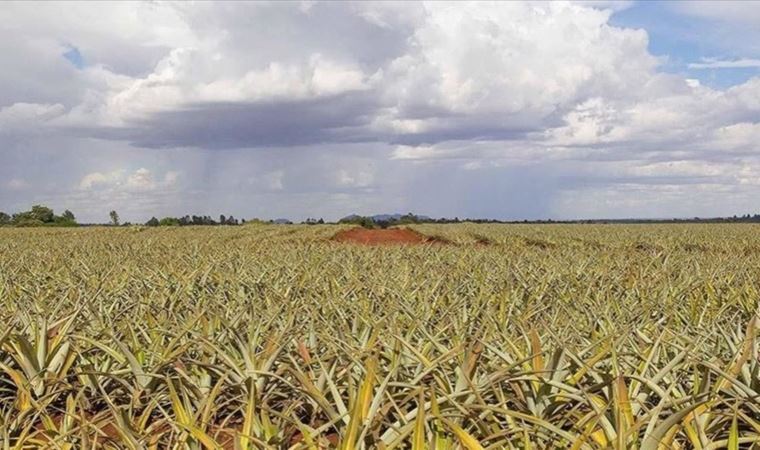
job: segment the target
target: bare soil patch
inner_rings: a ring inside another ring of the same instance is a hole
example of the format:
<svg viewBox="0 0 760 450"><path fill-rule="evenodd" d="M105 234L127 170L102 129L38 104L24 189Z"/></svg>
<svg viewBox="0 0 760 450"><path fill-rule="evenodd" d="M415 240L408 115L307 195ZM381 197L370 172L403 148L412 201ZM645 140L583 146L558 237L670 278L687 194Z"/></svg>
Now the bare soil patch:
<svg viewBox="0 0 760 450"><path fill-rule="evenodd" d="M361 244L364 245L383 245L404 244L408 245L432 243L443 243L441 240L429 237L410 229L403 228L377 229L353 228L353 229L342 231L336 234L332 239L337 242Z"/></svg>

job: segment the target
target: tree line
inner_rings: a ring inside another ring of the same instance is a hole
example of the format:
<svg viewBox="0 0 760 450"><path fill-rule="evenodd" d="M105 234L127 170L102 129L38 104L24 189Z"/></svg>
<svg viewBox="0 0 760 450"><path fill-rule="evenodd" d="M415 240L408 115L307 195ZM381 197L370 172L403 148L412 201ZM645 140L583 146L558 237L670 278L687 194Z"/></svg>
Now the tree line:
<svg viewBox="0 0 760 450"><path fill-rule="evenodd" d="M182 217L165 217L161 219L153 217L144 224L147 226L191 226L189 225L200 226L229 225L238 225L246 223L244 219L239 220L230 215L231 216L220 215L218 221L215 220L208 216L187 215Z"/></svg>
<svg viewBox="0 0 760 450"><path fill-rule="evenodd" d="M53 209L42 205L34 205L30 210L20 212L10 215L0 211L0 226L34 227L39 226L57 226L61 227L72 226L77 226L76 218L71 211L65 210L63 214L59 215L55 214Z"/></svg>
<svg viewBox="0 0 760 450"><path fill-rule="evenodd" d="M425 223L460 223L459 218L449 219L443 218L439 219L435 219L425 216L416 215L410 212L404 215L383 215L371 216L351 215L343 218L338 221L339 224L352 224L371 229L374 228L386 228L393 226L416 224Z"/></svg>
<svg viewBox="0 0 760 450"><path fill-rule="evenodd" d="M65 210L62 215L56 215L53 209L43 205L35 205L29 210L11 214L0 211L0 226L32 227L51 226L79 226L75 216L70 210ZM247 222L243 219L238 219L233 216L220 215L217 221L210 216L185 215L181 217L165 217L161 219L153 217L143 225L148 226L173 226L206 225L210 226L217 225L240 225ZM107 225L116 226L132 226L130 222L121 222L119 214L114 210L109 212L109 221ZM86 224L90 225L105 225L107 224Z"/></svg>
<svg viewBox="0 0 760 450"><path fill-rule="evenodd" d="M480 223L498 223L513 224L517 223L540 224L553 224L572 223L576 224L635 223L760 223L760 214L747 214L739 216L706 218L640 219L628 219L534 220L509 220L458 218L434 218L409 213L402 215L381 215L371 216L351 215L338 220L338 224L351 224L369 228L385 228L394 226L423 223L459 223L463 222ZM80 226L74 214L68 209L58 216L54 210L44 205L33 205L30 210L11 214L0 211L0 226L33 227L63 227ZM248 223L293 224L289 219L266 220L254 219L248 220L222 215L215 219L207 215L186 215L181 217L166 216L160 219L153 217L143 224L137 224L151 227L166 226L195 226L242 225ZM109 214L110 221L107 225L116 226L132 226L130 222L122 223L117 212L113 209ZM300 224L313 225L335 223L325 221L321 218L308 218ZM89 225L106 225L104 224L85 224Z"/></svg>

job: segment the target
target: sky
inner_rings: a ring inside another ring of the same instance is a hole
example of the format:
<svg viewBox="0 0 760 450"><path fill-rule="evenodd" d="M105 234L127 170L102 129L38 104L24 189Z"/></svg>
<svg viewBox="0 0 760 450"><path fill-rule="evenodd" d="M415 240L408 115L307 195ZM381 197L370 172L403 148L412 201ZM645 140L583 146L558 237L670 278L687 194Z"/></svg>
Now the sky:
<svg viewBox="0 0 760 450"><path fill-rule="evenodd" d="M106 222L112 208L126 221L143 222L151 217L231 214L239 218L337 219L350 214L413 212L430 216L526 219L709 217L760 213L760 2L601 2L563 3L401 3L293 2L2 3L0 15L0 211L17 212L37 203L73 211L81 222Z"/></svg>

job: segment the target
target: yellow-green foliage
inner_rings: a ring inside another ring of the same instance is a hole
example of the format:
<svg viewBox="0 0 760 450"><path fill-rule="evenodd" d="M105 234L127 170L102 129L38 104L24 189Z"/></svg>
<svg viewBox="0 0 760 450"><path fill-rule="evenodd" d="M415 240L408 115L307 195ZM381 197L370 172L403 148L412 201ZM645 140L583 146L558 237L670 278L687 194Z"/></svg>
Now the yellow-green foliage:
<svg viewBox="0 0 760 450"><path fill-rule="evenodd" d="M757 336L760 281L760 227L752 225L543 226L459 224L414 226L419 231L450 243L413 246L363 247L328 240L341 226L293 226L0 230L0 448L242 449L262 448L423 449L573 448L578 449L760 448L760 383Z"/></svg>

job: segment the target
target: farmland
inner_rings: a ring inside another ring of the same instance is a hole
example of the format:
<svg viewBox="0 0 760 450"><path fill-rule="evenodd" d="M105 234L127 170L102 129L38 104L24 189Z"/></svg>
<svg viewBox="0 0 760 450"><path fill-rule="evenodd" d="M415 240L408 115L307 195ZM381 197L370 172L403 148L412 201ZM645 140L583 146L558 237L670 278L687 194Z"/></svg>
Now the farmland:
<svg viewBox="0 0 760 450"><path fill-rule="evenodd" d="M359 245L330 239L345 227L335 225L149 228L0 229L0 442L4 448L225 448L361 449L600 448L760 448L760 362L758 358L758 299L760 295L760 227L753 225L425 225L411 227L431 240L419 245Z"/></svg>

